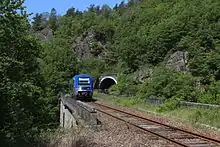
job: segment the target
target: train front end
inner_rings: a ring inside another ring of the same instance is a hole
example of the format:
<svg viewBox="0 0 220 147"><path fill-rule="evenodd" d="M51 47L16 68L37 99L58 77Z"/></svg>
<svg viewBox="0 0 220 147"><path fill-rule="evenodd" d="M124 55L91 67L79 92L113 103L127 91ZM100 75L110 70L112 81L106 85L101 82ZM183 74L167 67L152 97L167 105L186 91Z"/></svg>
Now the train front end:
<svg viewBox="0 0 220 147"><path fill-rule="evenodd" d="M75 76L73 81L74 83L74 95L75 95L77 99L91 99L93 95L93 81L91 76L87 75L79 75Z"/></svg>

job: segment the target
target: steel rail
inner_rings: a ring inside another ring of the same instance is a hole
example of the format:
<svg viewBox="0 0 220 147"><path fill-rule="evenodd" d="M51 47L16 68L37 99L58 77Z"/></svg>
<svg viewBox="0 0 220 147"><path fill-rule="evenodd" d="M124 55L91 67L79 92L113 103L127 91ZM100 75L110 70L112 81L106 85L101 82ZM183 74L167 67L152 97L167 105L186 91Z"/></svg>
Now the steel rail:
<svg viewBox="0 0 220 147"><path fill-rule="evenodd" d="M116 111L132 116L145 120L146 120L150 122L154 122L153 123L165 126L170 128L173 129L186 133L187 133L203 140L208 141L206 142L211 142L215 144L219 144L218 145L220 144L220 140L219 140L205 136L195 133L185 130L172 126L166 124L153 120L147 118L131 113L115 108L112 108L112 107L97 103L93 103L95 104L109 109Z"/></svg>

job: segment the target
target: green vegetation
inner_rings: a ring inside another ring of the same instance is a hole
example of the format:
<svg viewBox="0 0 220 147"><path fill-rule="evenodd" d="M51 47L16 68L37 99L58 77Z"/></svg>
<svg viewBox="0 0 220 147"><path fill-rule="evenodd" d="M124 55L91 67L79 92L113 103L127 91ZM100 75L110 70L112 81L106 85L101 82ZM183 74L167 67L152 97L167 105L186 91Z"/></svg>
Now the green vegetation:
<svg viewBox="0 0 220 147"><path fill-rule="evenodd" d="M140 1L130 1L128 4L123 2L112 9L105 5L103 7L92 5L83 13L78 11L71 7L65 15L52 20L57 20L56 27L52 41L48 43L43 43L46 48L45 57L47 69L52 69L51 65L54 66L52 70L53 74L66 73L73 75L76 73L88 73L95 77L100 74L105 73L119 73L119 83L111 89L111 93L122 95L133 96L142 98L157 97L164 99L183 100L197 102L216 104L220 104L219 93L220 57L219 59L220 47L219 24L220 10L218 9L220 2L216 0L211 1L207 0L202 2L198 0L189 1L181 0L172 1L152 0L144 0ZM184 72L178 72L166 67L169 57L177 51L187 52L187 58L185 62ZM154 70L152 74L142 82L135 79L136 73L144 67ZM45 20L39 19L35 19L44 14L38 14L35 18L32 28L36 28L36 24L45 24ZM54 77L49 74L51 78L56 84L60 82L59 80L55 82ZM47 23L51 27L50 19ZM47 70L44 74L48 74ZM48 55L50 60L48 61Z"/></svg>
<svg viewBox="0 0 220 147"><path fill-rule="evenodd" d="M45 112L44 102L40 98L45 95L43 89L44 79L41 74L40 69L40 59L41 47L38 41L34 38L30 36L28 31L29 25L27 19L28 15L24 13L24 9L22 5L22 1L1 1L0 4L0 48L0 78L1 76L0 89L1 101L0 105L1 109L0 114L1 119L0 124L0 131L1 137L0 139L1 145L6 146L4 145L10 146L15 145L20 146L25 143L29 143L35 139L36 134L40 132L42 128L48 127L50 122L53 122L52 116L46 113Z"/></svg>
<svg viewBox="0 0 220 147"><path fill-rule="evenodd" d="M128 99L117 99L116 103L121 103L125 106L136 105L142 107L149 107L142 103L146 98L155 97L166 100L167 104L156 109L161 112L171 112L176 108L174 104L180 100L216 104L220 104L220 21L220 0L172 0L137 0L119 3L113 9L106 5L102 6L91 5L87 11L81 12L72 7L62 16L58 16L55 7L48 13L36 14L30 25L28 17L23 6L23 0L1 0L0 5L0 76L1 80L0 85L1 102L0 141L3 145L20 146L31 145L41 140L40 134L48 129L53 129L57 127L59 122L57 100L58 92L69 92L64 85L69 83L72 76L79 73L88 73L95 77L100 74L107 73L119 73L118 84L111 88L109 93L132 97ZM188 52L184 72L178 72L166 66L171 55L177 51ZM198 120L202 122L206 122L206 117L211 119L219 115L219 111L214 112L196 111L194 115L201 115ZM142 73L144 78L140 79L136 78L138 72L145 68L149 70ZM215 123L211 125L219 127Z"/></svg>
<svg viewBox="0 0 220 147"><path fill-rule="evenodd" d="M203 127L203 125L199 125L199 124L203 124L218 128L218 129L220 128L219 121L220 121L218 115L219 117L220 113L219 109L213 110L202 109L196 108L179 108L167 113L169 112L164 113L175 118L179 118L190 123L194 125L198 125L200 127Z"/></svg>

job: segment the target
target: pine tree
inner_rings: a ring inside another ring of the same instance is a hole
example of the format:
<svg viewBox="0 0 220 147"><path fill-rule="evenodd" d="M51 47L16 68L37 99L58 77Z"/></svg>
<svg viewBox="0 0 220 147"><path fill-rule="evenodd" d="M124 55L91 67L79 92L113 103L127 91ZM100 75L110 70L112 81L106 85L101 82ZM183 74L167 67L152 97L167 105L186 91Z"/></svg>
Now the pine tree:
<svg viewBox="0 0 220 147"><path fill-rule="evenodd" d="M89 8L88 7L88 12L95 12L95 8L96 9L94 4L91 4Z"/></svg>
<svg viewBox="0 0 220 147"><path fill-rule="evenodd" d="M57 27L57 12L55 8L52 8L49 19L49 26L53 31L54 33L56 31Z"/></svg>
<svg viewBox="0 0 220 147"><path fill-rule="evenodd" d="M36 17L33 17L34 22L32 22L32 29L35 31L33 32L39 31L43 29L42 20L43 17L42 14L37 13L35 16Z"/></svg>
<svg viewBox="0 0 220 147"><path fill-rule="evenodd" d="M101 9L101 11L102 15L106 17L107 19L109 17L111 9L108 5L103 5Z"/></svg>
<svg viewBox="0 0 220 147"><path fill-rule="evenodd" d="M100 6L96 6L94 9L95 9L95 12L98 16L101 12Z"/></svg>
<svg viewBox="0 0 220 147"><path fill-rule="evenodd" d="M75 8L71 7L73 8L69 8L66 13L65 16L74 17L76 15L75 12Z"/></svg>

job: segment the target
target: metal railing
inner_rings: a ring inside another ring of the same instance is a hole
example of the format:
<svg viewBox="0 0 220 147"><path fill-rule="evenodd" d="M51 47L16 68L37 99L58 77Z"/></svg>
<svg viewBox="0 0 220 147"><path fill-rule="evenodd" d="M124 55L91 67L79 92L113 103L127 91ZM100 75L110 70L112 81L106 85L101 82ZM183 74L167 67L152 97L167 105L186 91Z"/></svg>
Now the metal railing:
<svg viewBox="0 0 220 147"><path fill-rule="evenodd" d="M161 99L149 98L145 100L147 101L146 102L157 105L162 104L166 103L165 102L165 100Z"/></svg>
<svg viewBox="0 0 220 147"><path fill-rule="evenodd" d="M179 104L180 107L193 107L207 109L213 109L220 108L220 105L205 104L201 103L189 102L184 101L180 101Z"/></svg>
<svg viewBox="0 0 220 147"><path fill-rule="evenodd" d="M198 108L209 109L213 109L220 108L220 105L206 104L202 103L188 102L184 101L180 101L178 104L179 107L193 107ZM165 102L165 100L163 99L152 98L148 98L147 100L146 98L146 102L152 104L158 105L166 103Z"/></svg>

